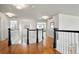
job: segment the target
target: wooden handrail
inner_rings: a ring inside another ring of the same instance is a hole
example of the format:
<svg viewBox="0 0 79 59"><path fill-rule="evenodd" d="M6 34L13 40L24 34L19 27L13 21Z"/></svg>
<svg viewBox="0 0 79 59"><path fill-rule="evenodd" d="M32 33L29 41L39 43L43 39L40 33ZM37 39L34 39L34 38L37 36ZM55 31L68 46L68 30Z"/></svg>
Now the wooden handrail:
<svg viewBox="0 0 79 59"><path fill-rule="evenodd" d="M75 30L64 30L54 29L55 31L62 32L70 32L79 33L79 31Z"/></svg>

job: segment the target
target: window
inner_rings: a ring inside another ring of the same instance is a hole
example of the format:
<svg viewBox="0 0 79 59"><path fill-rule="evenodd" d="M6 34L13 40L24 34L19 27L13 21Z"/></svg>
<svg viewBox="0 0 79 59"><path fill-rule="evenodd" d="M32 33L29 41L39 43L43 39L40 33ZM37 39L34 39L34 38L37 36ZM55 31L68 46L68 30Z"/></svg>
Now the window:
<svg viewBox="0 0 79 59"><path fill-rule="evenodd" d="M10 21L10 28L13 29L17 29L18 23L17 25L17 21Z"/></svg>
<svg viewBox="0 0 79 59"><path fill-rule="evenodd" d="M46 23L44 22L38 22L37 25L38 30L39 29L43 29L41 28L46 29Z"/></svg>

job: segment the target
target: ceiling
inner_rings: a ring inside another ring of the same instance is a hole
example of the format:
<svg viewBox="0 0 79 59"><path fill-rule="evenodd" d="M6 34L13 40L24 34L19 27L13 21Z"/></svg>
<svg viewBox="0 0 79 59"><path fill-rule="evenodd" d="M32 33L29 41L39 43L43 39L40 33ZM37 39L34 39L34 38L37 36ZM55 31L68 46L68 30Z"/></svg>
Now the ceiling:
<svg viewBox="0 0 79 59"><path fill-rule="evenodd" d="M3 13L7 12L11 12L17 15L16 16L16 17L21 18L28 18L35 19L39 19L43 16L51 16L52 14L52 16L58 13L63 13L73 15L77 16L75 15L79 16L79 5L77 4L30 4L32 5L29 4L30 7L26 8L25 8L21 10L16 9L15 6L14 6L10 4L0 4L0 12L4 12Z"/></svg>

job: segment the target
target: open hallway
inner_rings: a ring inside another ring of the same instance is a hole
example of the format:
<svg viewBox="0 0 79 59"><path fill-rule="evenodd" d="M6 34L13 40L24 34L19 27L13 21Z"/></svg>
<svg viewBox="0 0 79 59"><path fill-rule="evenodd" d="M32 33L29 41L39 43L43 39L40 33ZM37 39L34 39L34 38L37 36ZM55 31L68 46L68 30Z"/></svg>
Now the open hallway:
<svg viewBox="0 0 79 59"><path fill-rule="evenodd" d="M79 13L78 15L79 9L78 10L79 6L79 5L67 4L69 5L63 4L44 4L46 5L42 4L21 4L23 5L16 4L18 5L12 4L0 4L0 53L5 54L54 54L59 53L56 51L58 51L63 54L79 54ZM19 7L21 8L18 8Z"/></svg>

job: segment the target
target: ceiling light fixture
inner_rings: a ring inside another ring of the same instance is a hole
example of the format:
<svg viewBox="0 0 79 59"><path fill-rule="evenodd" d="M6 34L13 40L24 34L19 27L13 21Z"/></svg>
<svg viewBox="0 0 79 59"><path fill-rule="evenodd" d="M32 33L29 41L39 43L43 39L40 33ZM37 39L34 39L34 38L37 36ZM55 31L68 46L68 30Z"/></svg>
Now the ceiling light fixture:
<svg viewBox="0 0 79 59"><path fill-rule="evenodd" d="M9 17L12 17L16 15L14 13L6 12L8 13L4 13Z"/></svg>
<svg viewBox="0 0 79 59"><path fill-rule="evenodd" d="M50 17L48 16L42 16L42 19L48 19Z"/></svg>

